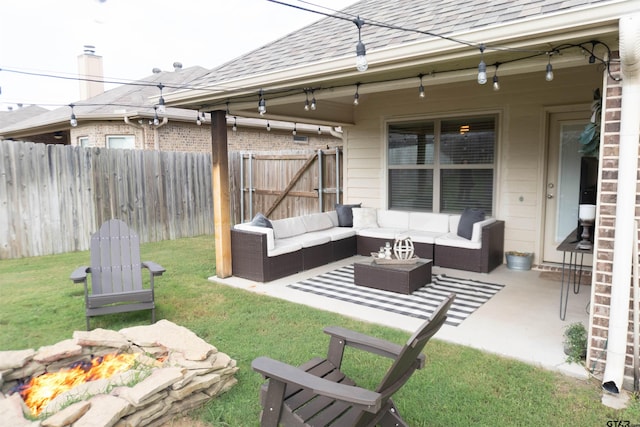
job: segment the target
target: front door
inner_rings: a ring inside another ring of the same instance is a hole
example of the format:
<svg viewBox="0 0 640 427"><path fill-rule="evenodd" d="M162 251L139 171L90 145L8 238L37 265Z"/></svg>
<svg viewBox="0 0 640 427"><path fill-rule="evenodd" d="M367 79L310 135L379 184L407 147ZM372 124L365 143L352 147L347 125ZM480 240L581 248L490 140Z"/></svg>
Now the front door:
<svg viewBox="0 0 640 427"><path fill-rule="evenodd" d="M549 116L549 123L547 171L545 202L543 262L562 263L562 252L557 251L557 247L577 226L579 206L581 158L579 136L587 123L590 115L589 111L579 111L575 112L554 113ZM585 265L589 265L592 256L586 255L584 261Z"/></svg>

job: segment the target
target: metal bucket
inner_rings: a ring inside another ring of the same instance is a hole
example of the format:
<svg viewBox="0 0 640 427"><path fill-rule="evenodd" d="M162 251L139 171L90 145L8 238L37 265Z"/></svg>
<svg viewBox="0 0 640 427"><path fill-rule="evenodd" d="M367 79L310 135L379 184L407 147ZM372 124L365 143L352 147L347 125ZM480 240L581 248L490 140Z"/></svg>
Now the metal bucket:
<svg viewBox="0 0 640 427"><path fill-rule="evenodd" d="M530 270L532 265L533 253L510 253L506 253L507 267L513 270Z"/></svg>

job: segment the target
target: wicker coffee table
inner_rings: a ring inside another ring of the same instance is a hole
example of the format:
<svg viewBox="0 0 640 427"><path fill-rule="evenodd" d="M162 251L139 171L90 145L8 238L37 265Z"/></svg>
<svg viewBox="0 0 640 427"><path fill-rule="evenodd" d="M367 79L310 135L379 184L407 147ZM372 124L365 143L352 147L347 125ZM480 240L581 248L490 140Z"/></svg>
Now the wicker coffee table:
<svg viewBox="0 0 640 427"><path fill-rule="evenodd" d="M370 260L357 262L354 263L354 284L357 285L405 294L409 294L427 284L431 283L432 275L432 260L428 259L420 259L413 264L378 264Z"/></svg>

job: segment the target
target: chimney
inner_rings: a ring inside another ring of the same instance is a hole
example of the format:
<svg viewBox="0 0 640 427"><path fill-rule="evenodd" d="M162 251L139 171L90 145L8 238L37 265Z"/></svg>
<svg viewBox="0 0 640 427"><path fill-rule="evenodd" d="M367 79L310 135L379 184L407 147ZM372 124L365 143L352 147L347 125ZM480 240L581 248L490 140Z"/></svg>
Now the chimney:
<svg viewBox="0 0 640 427"><path fill-rule="evenodd" d="M104 92L104 82L102 57L95 54L95 47L90 45L85 45L83 54L78 56L78 67L80 91L80 100L85 100L98 95Z"/></svg>

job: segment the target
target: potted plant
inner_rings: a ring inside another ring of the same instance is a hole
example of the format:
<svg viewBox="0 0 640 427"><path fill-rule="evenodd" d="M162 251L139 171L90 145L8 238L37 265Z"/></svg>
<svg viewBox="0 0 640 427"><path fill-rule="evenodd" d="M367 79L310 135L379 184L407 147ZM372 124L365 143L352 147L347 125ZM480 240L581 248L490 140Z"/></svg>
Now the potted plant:
<svg viewBox="0 0 640 427"><path fill-rule="evenodd" d="M505 252L507 263L507 268L515 270L530 270L532 265L533 257L533 253L528 252L510 251Z"/></svg>
<svg viewBox="0 0 640 427"><path fill-rule="evenodd" d="M568 325L564 332L564 351L567 356L566 361L569 363L578 363L586 358L587 342L588 337L587 330L581 322L576 322Z"/></svg>

